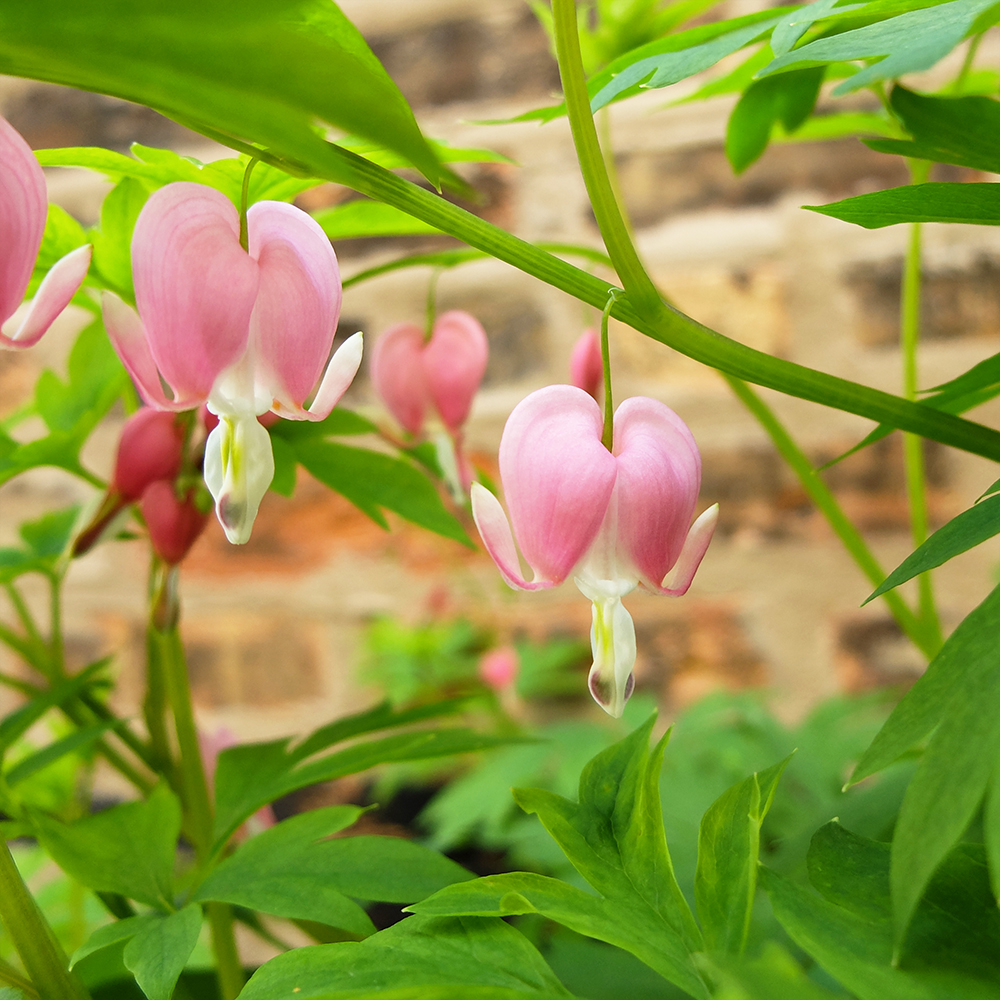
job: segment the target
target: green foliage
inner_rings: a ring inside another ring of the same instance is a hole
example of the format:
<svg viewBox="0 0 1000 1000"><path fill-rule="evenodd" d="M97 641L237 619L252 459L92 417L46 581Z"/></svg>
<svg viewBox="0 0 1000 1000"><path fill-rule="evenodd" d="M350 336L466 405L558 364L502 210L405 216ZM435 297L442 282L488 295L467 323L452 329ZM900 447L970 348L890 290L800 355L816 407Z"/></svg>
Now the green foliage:
<svg viewBox="0 0 1000 1000"><path fill-rule="evenodd" d="M8 582L27 572L37 572L49 575L57 574L79 514L79 508L74 506L49 513L34 521L23 522L18 530L24 544L18 547L0 547L0 582Z"/></svg>
<svg viewBox="0 0 1000 1000"><path fill-rule="evenodd" d="M946 523L905 559L866 600L866 603L920 574L943 564L955 556L972 548L1000 532L1000 496L995 495L983 500Z"/></svg>
<svg viewBox="0 0 1000 1000"><path fill-rule="evenodd" d="M446 885L472 876L450 860L419 845L397 838L362 836L327 839L354 822L363 811L357 807L335 806L311 811L289 819L249 840L210 874L192 898L227 902L280 916L317 921L362 937L374 932L370 919L351 898L408 903L424 897Z"/></svg>
<svg viewBox="0 0 1000 1000"><path fill-rule="evenodd" d="M189 905L180 910L166 915L152 915L137 931L125 946L123 956L125 966L132 972L138 985L149 1000L170 1000L179 977L197 942L201 924L201 907Z"/></svg>
<svg viewBox="0 0 1000 1000"><path fill-rule="evenodd" d="M241 994L242 1000L265 1000L294 993L297 1000L316 1000L344 996L356 1000L370 997L427 1000L470 998L474 1000L521 1000L526 997L544 999L570 996L529 942L516 929L496 920L469 918L447 919L417 916L408 918L359 943L348 942L292 951L275 959L258 970Z"/></svg>
<svg viewBox="0 0 1000 1000"><path fill-rule="evenodd" d="M314 217L331 241L364 237L439 234L439 230L389 205L368 200L356 200L315 212Z"/></svg>
<svg viewBox="0 0 1000 1000"><path fill-rule="evenodd" d="M697 910L708 949L734 955L742 954L749 933L756 888L761 826L770 807L781 776L791 757L763 771L754 774L726 791L706 812L701 821L695 891Z"/></svg>
<svg viewBox="0 0 1000 1000"><path fill-rule="evenodd" d="M176 797L162 783L147 800L123 804L66 825L41 815L34 817L39 839L47 851L66 872L83 884L95 890L116 893L157 908L169 910L173 908L173 870L175 850L181 824L181 809Z"/></svg>
<svg viewBox="0 0 1000 1000"><path fill-rule="evenodd" d="M9 7L0 17L0 70L6 73L60 82L139 101L200 130L283 150L287 155L307 161L325 146L313 125L317 120L367 138L398 153L435 183L444 176L436 157L419 132L410 109L361 36L335 5L314 0L253 0L242 5L237 20L224 0L162 0L152 3L45 0L29 8Z"/></svg>
<svg viewBox="0 0 1000 1000"><path fill-rule="evenodd" d="M926 222L960 223L986 225L1000 225L1000 197L995 190L996 185L988 183L962 183L930 182L860 195L822 206L802 206L809 210L861 226L867 229L876 229L903 223Z"/></svg>

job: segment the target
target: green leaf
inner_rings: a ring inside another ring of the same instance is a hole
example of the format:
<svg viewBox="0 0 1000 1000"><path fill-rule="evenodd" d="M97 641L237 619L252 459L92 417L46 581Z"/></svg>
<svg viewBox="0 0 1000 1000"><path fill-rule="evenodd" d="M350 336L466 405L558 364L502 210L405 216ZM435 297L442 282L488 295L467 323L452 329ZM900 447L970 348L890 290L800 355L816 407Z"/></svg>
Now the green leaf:
<svg viewBox="0 0 1000 1000"><path fill-rule="evenodd" d="M896 707L857 765L848 784L854 784L888 766L926 737L945 715L970 692L981 685L983 677L993 671L997 651L995 637L1000 626L1000 586L960 623L923 674ZM961 785L965 776L958 775L954 784Z"/></svg>
<svg viewBox="0 0 1000 1000"><path fill-rule="evenodd" d="M950 2L910 11L850 30L819 38L778 56L759 76L764 76L795 68L859 60L876 60L844 81L833 91L834 95L842 95L883 80L895 79L905 74L929 69L975 29L982 30L996 19L996 0L953 0Z"/></svg>
<svg viewBox="0 0 1000 1000"><path fill-rule="evenodd" d="M98 928L90 935L86 942L73 953L70 960L70 968L90 955L109 947L129 940L143 928L149 924L159 919L159 915L155 913L148 913L141 915L124 918Z"/></svg>
<svg viewBox="0 0 1000 1000"><path fill-rule="evenodd" d="M282 420L275 423L269 430L272 438L279 437L291 443L305 439L332 436L350 436L376 432L376 425L355 411L337 407L322 421L300 421Z"/></svg>
<svg viewBox="0 0 1000 1000"><path fill-rule="evenodd" d="M103 681L98 676L111 662L112 657L107 657L90 665L79 673L68 679L60 682L51 689L35 697L0 720L0 757L50 709L59 706L76 697L87 688Z"/></svg>
<svg viewBox="0 0 1000 1000"><path fill-rule="evenodd" d="M375 930L366 914L346 897L393 902L413 902L453 882L472 877L465 870L442 855L400 838L366 836L324 839L352 824L364 810L356 807L334 806L305 813L284 821L248 841L209 875L193 897L197 900L219 900L289 918L310 919L366 937Z"/></svg>
<svg viewBox="0 0 1000 1000"><path fill-rule="evenodd" d="M993 496L978 503L946 523L905 559L867 599L866 603L920 574L943 564L955 556L980 544L1000 532L1000 496Z"/></svg>
<svg viewBox="0 0 1000 1000"><path fill-rule="evenodd" d="M776 917L795 943L805 951L825 970L860 1000L995 1000L1000 993L994 984L966 976L955 970L905 970L892 967L892 942L889 922L877 923L839 906L783 878L769 868L762 868L760 876L762 885L767 892Z"/></svg>
<svg viewBox="0 0 1000 1000"><path fill-rule="evenodd" d="M894 136L898 134L898 127L886 115L870 112L842 112L809 117L793 134L786 134L779 128L772 136L772 141L780 143L796 143L818 141L827 141L834 139L867 135L880 136Z"/></svg>
<svg viewBox="0 0 1000 1000"><path fill-rule="evenodd" d="M754 82L744 92L729 118L726 137L726 153L735 173L741 173L761 156L769 142L773 126L780 121L786 133L794 133L810 114L815 103L824 74L824 67L816 67L783 74Z"/></svg>
<svg viewBox="0 0 1000 1000"><path fill-rule="evenodd" d="M709 950L738 956L742 953L747 939L756 890L761 825L770 807L780 776L791 759L791 755L767 770L756 773L733 786L715 801L703 817L700 825L695 894L698 914Z"/></svg>
<svg viewBox="0 0 1000 1000"><path fill-rule="evenodd" d="M43 237L31 282L25 296L33 296L42 280L54 264L73 250L86 244L89 240L80 223L61 207L50 201Z"/></svg>
<svg viewBox="0 0 1000 1000"><path fill-rule="evenodd" d="M540 789L515 789L515 799L526 812L535 813L580 874L625 918L642 923L645 939L653 941L662 954L660 972L695 997L707 997L707 988L691 957L703 948L701 934L675 878L665 839L659 795L659 774L666 736L650 754L648 743L655 716L624 739L592 759L581 774L578 804Z"/></svg>
<svg viewBox="0 0 1000 1000"><path fill-rule="evenodd" d="M137 983L149 1000L170 1000L179 977L197 942L202 922L201 907L191 904L176 912L157 917L138 930L125 947L123 955L125 965L134 975Z"/></svg>
<svg viewBox="0 0 1000 1000"><path fill-rule="evenodd" d="M834 18L847 12L865 8L865 4L845 4L837 7L838 0L816 0L814 2L793 10L783 16L773 29L770 41L770 47L775 57L783 55L791 50L809 28L819 20Z"/></svg>
<svg viewBox="0 0 1000 1000"><path fill-rule="evenodd" d="M474 733L466 729L412 730L376 740L354 744L346 749L321 756L315 756L337 742L381 729L406 725L455 711L457 702L447 702L395 714L383 705L324 727L294 746L289 739L233 747L220 754L216 772L216 846L221 847L242 823L259 808L298 788L365 770L378 764L394 761L429 759L507 744L512 740Z"/></svg>
<svg viewBox="0 0 1000 1000"><path fill-rule="evenodd" d="M66 825L41 815L35 817L39 839L52 858L73 878L94 890L116 893L157 908L171 908L174 857L181 821L180 803L165 785L161 783L147 800L120 805Z"/></svg>
<svg viewBox="0 0 1000 1000"><path fill-rule="evenodd" d="M781 17L773 9L672 34L642 46L617 59L588 83L592 112L631 94L640 92L640 88L660 88L668 86L704 70L742 48L766 36Z"/></svg>
<svg viewBox="0 0 1000 1000"><path fill-rule="evenodd" d="M341 943L294 950L268 962L254 975L241 994L241 1000L269 1000L294 994L295 1000L317 1000L321 997L393 996L400 989L399 997L462 997L511 1000L524 997L541 998L570 996L539 954L521 933L501 921L472 918L444 919L413 916L359 943ZM462 987L462 992L451 993L431 991L442 986ZM476 992L475 987L492 987L490 992Z"/></svg>
<svg viewBox="0 0 1000 1000"><path fill-rule="evenodd" d="M297 462L294 450L285 438L271 433L272 454L274 462L274 474L269 489L285 497L291 497L294 493L297 482Z"/></svg>
<svg viewBox="0 0 1000 1000"><path fill-rule="evenodd" d="M131 243L133 230L137 219L151 192L150 187L133 177L124 177L105 198L102 204L100 229L90 233L93 246L93 255L91 276L101 278L106 286L127 300L134 301L131 259Z"/></svg>
<svg viewBox="0 0 1000 1000"><path fill-rule="evenodd" d="M313 216L332 241L362 237L440 234L440 230L392 206L368 200L357 200L315 212Z"/></svg>
<svg viewBox="0 0 1000 1000"><path fill-rule="evenodd" d="M140 102L200 130L275 149L308 162L325 144L314 128L317 121L355 133L398 153L435 183L444 176L435 156L420 133L410 109L361 36L336 5L325 0L249 0L241 5L236 19L227 0L157 0L141 3L130 0L38 0L30 9L14 6L0 14L0 72L67 84Z"/></svg>
<svg viewBox="0 0 1000 1000"><path fill-rule="evenodd" d="M921 222L967 223L986 225L1000 225L1000 192L994 183L964 183L930 182L860 195L822 206L802 206L806 209L870 229L876 229L895 224Z"/></svg>
<svg viewBox="0 0 1000 1000"><path fill-rule="evenodd" d="M446 509L439 493L429 479L410 462L381 453L352 447L333 442L309 439L295 442L296 455L300 463L317 479L344 496L379 525L388 528L382 508L394 511L405 519L472 548L472 544L460 522Z"/></svg>
<svg viewBox="0 0 1000 1000"><path fill-rule="evenodd" d="M19 761L4 777L7 784L11 788L69 754L84 750L95 742L109 730L121 723L111 720L84 727L54 742Z"/></svg>

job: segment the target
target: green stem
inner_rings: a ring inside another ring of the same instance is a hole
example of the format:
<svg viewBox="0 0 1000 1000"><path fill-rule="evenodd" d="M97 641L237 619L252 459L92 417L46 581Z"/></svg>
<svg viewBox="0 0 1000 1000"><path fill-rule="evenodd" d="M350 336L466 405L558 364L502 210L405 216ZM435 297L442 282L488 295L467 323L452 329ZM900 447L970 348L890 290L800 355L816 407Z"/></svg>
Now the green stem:
<svg viewBox="0 0 1000 1000"><path fill-rule="evenodd" d="M639 311L655 310L661 303L658 292L641 263L622 215L606 166L591 110L579 42L576 0L553 0L553 25L557 57L570 125L579 162L596 220L612 262L626 290L633 298Z"/></svg>
<svg viewBox="0 0 1000 1000"><path fill-rule="evenodd" d="M7 583L5 589L32 646L36 651L36 655L40 654L47 655L47 646L32 615L15 583L12 581Z"/></svg>
<svg viewBox="0 0 1000 1000"><path fill-rule="evenodd" d="M604 420L602 438L602 442L608 451L613 451L613 419L614 411L612 391L609 339L609 316L613 305L617 297L617 292L613 289L609 295L607 303L602 314L601 327L601 348L603 368L604 392Z"/></svg>
<svg viewBox="0 0 1000 1000"><path fill-rule="evenodd" d="M51 676L55 679L64 679L66 675L65 670L65 651L62 624L62 597L61 593L62 577L53 573L49 576L50 600L50 632L49 645Z"/></svg>
<svg viewBox="0 0 1000 1000"><path fill-rule="evenodd" d="M20 990L33 1000L37 1000L38 994L31 982L23 977L17 969L2 959L0 959L0 983L2 983Z"/></svg>
<svg viewBox="0 0 1000 1000"><path fill-rule="evenodd" d="M918 383L918 349L920 334L922 239L921 223L912 223L905 262L901 293L901 344L903 375L903 397L909 400L917 399ZM925 466L922 437L904 432L903 442L905 478L910 510L911 534L914 546L918 547L927 539L929 532L929 519L927 506ZM917 578L919 615L929 632L937 637L939 646L943 639L934 596L931 574L927 572ZM911 183L918 184L927 180L931 165L928 161L910 161Z"/></svg>
<svg viewBox="0 0 1000 1000"><path fill-rule="evenodd" d="M436 317L436 308L437 286L443 269L439 267L433 270L429 280L425 314L425 323L424 344L428 343L432 337L434 324Z"/></svg>
<svg viewBox="0 0 1000 1000"><path fill-rule="evenodd" d="M736 395L746 406L770 436L778 451L796 474L812 501L825 517L854 561L874 586L881 584L886 574L851 521L846 516L833 494L769 407L751 387L737 379L727 376L727 381ZM883 595L890 611L902 630L930 660L940 648L940 637L934 635L925 622L918 618L895 590Z"/></svg>
<svg viewBox="0 0 1000 1000"><path fill-rule="evenodd" d="M0 837L0 919L10 936L33 985L44 1000L88 1000L88 993L68 968L68 960L53 932L24 883L5 840Z"/></svg>
<svg viewBox="0 0 1000 1000"><path fill-rule="evenodd" d="M917 433L975 454L1000 461L1000 432L962 418L772 356L729 339L662 303L640 311L632 295L624 295L615 303L611 315L640 332L712 368L756 384ZM603 311L611 285L534 245L520 239L345 149L326 143L322 155L310 161L309 168L317 176L334 180L413 216ZM230 137L217 136L226 142L241 147ZM294 166L271 156L276 165Z"/></svg>
<svg viewBox="0 0 1000 1000"><path fill-rule="evenodd" d="M259 156L252 156L247 165L244 174L241 191L240 212L240 223L239 242L244 251L248 251L248 231L247 218L250 178L254 167L259 161Z"/></svg>
<svg viewBox="0 0 1000 1000"><path fill-rule="evenodd" d="M177 625L179 610L176 594L177 567L163 567L152 595L149 633L162 663L167 697L173 715L180 758L180 774L188 828L200 865L211 858L214 819L208 784L199 743L183 646ZM223 1000L234 1000L242 988L244 980L235 940L231 908L221 904L209 904L206 909L212 931L213 944Z"/></svg>
<svg viewBox="0 0 1000 1000"><path fill-rule="evenodd" d="M950 88L951 92L958 94L962 92L966 80L971 70L978 49L984 35L980 34L973 37L969 43L963 63L960 71Z"/></svg>
<svg viewBox="0 0 1000 1000"><path fill-rule="evenodd" d="M623 221L631 243L635 247L635 231L625 206L625 202L615 158L611 129L610 105L606 105L599 110L597 117L600 146L602 151L604 167L616 202L620 209Z"/></svg>

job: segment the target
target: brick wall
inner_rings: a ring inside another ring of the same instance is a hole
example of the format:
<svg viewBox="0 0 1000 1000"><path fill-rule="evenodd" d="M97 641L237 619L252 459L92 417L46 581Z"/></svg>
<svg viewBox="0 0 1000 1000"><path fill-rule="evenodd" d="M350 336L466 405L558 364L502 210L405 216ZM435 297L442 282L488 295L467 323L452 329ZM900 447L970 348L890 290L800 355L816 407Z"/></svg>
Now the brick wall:
<svg viewBox="0 0 1000 1000"><path fill-rule="evenodd" d="M613 108L611 123L623 191L650 271L679 307L731 337L789 359L895 392L900 381L895 318L906 232L899 227L870 233L798 207L902 183L902 163L850 141L772 147L743 177L733 177L721 149L730 100L663 108L668 93L658 92ZM823 695L913 677L921 663L879 604L858 609L869 588L758 427L713 372L615 323L612 350L618 397L642 392L664 400L689 421L704 456L703 503L721 503L721 528L689 595L681 600L635 596L628 600L639 634L638 681L674 708L716 686L767 685L783 713L797 716ZM488 559L399 523L385 534L340 498L303 479L294 500L267 497L250 545L234 550L213 523L184 570L185 621L196 700L207 725L220 722L249 737L297 730L355 706L370 696L351 679L362 626L375 613L416 620L442 606L494 625L501 635L587 634L590 609L571 586L546 594L514 594L503 586ZM558 82L546 39L520 0L351 0L344 4L411 101L428 135L502 151L520 165L474 167L466 173L486 195L477 211L526 238L600 243L564 122L488 127L469 123L513 115L546 101ZM489 461L510 408L531 389L565 379L568 349L594 312L499 262L479 262L441 276L438 307L474 311L491 335L491 365L468 430L471 447ZM928 227L924 342L921 384L938 384L998 350L1000 233L990 227ZM122 647L120 701L133 706L139 691L145 566L137 542L102 547L72 568L67 602L72 653L81 659ZM95 143L124 149L132 139L211 156L205 141L139 108L58 88L0 80L0 108L35 146ZM898 435L836 466L827 479L889 568L910 550ZM421 317L429 274L415 270L384 276L345 293L343 329L375 335L391 323ZM871 428L859 418L765 392L817 464L845 451ZM986 462L932 445L927 449L932 517L937 524L966 507L996 475ZM939 571L936 586L945 622L952 626L983 597L993 577L998 548L988 544ZM41 469L0 490L0 532L10 537L19 518L87 494L61 473ZM40 366L60 364L72 324L70 316L33 353L0 356L0 407L7 413L22 400ZM103 188L85 173L51 171L50 194L85 221L93 221ZM349 241L337 247L346 274L389 258L408 247L446 245L448 240ZM90 447L94 468L107 469L117 431L112 425ZM350 391L349 405L380 413L365 376ZM348 193L325 187L311 202L339 200ZM986 406L980 419L995 423L999 407Z"/></svg>

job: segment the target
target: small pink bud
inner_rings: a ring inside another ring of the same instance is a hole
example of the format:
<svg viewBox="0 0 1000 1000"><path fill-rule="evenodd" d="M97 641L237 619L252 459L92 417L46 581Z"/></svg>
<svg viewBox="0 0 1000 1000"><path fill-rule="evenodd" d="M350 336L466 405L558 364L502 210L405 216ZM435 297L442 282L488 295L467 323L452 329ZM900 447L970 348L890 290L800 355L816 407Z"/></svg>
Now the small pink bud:
<svg viewBox="0 0 1000 1000"><path fill-rule="evenodd" d="M434 324L430 339L425 342L423 329L413 324L399 324L384 332L376 342L372 355L371 374L375 390L398 422L414 436L422 431L426 410L433 408L449 431L455 435L467 418L475 395L485 373L489 351L487 337L480 323L468 313L453 309L441 315Z"/></svg>
<svg viewBox="0 0 1000 1000"><path fill-rule="evenodd" d="M501 691L509 687L517 678L520 665L517 652L512 646L505 646L486 653L481 659L479 665L479 676L484 683L496 691Z"/></svg>
<svg viewBox="0 0 1000 1000"><path fill-rule="evenodd" d="M112 485L126 502L133 502L139 499L150 484L158 480L174 480L181 469L184 438L184 432L173 413L145 407L133 414L126 422L120 438Z"/></svg>
<svg viewBox="0 0 1000 1000"><path fill-rule="evenodd" d="M208 514L197 507L195 489L190 489L183 499L177 496L173 482L161 479L150 484L143 493L141 500L141 509L148 528L151 542L157 555L170 565L176 565L182 561L207 524Z"/></svg>
<svg viewBox="0 0 1000 1000"><path fill-rule="evenodd" d="M581 335L574 346L570 359L570 372L572 384L582 389L597 400L604 376L603 361L599 334L596 329L590 328Z"/></svg>

